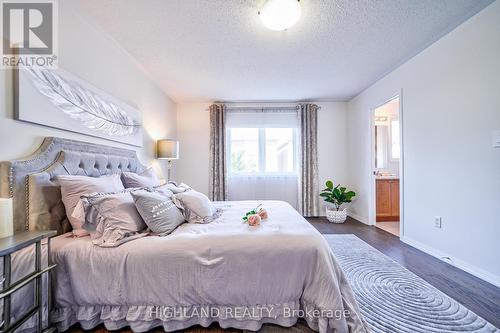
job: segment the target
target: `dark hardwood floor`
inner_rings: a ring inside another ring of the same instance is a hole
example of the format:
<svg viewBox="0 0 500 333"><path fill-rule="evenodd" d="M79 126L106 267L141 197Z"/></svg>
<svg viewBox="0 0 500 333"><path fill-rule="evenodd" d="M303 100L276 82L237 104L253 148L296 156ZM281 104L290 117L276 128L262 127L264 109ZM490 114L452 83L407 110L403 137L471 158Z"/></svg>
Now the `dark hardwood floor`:
<svg viewBox="0 0 500 333"><path fill-rule="evenodd" d="M308 218L309 222L324 234L353 234L391 258L435 287L465 306L497 327L500 327L500 288L486 282L449 264L401 242L398 237L374 226L369 226L350 218L343 224L336 224L328 222L325 218Z"/></svg>
<svg viewBox="0 0 500 333"><path fill-rule="evenodd" d="M449 296L456 300L497 327L500 327L500 289L473 276L453 266L401 242L398 237L374 226L369 226L350 218L343 224L334 224L329 222L324 218L308 218L309 222L323 234L353 234L391 258ZM207 328L197 326L181 331L185 333L237 333L242 331L233 329L223 330L216 323ZM79 325L75 325L68 331L74 333L83 332ZM108 332L102 324L92 332L103 333ZM148 333L155 333L162 332L162 328L157 328ZM129 328L120 330L120 332L127 333L131 332Z"/></svg>

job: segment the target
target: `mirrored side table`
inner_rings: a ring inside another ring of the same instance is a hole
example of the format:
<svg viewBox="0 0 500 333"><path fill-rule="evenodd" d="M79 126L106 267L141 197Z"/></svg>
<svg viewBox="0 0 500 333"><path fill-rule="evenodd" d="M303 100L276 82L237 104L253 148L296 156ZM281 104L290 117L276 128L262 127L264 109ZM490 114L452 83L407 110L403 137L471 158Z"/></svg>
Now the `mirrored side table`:
<svg viewBox="0 0 500 333"><path fill-rule="evenodd" d="M37 332L46 332L53 331L50 324L51 288L51 281L50 276L47 280L47 294L45 295L47 300L48 327L43 331L43 301L44 297L43 292L42 278L44 274L49 273L56 265L52 265L50 254L50 238L56 235L56 231L30 231L20 232L10 237L0 238L0 257L3 257L3 287L0 292L0 301L3 301L3 321L0 325L0 332L5 333L13 332L32 317L37 315L37 324L35 330ZM29 272L23 277L11 284L12 270L12 264L11 255L15 252L28 247L34 245L34 260L35 264L34 271ZM19 317L15 322L11 322L11 297L13 293L26 286L34 280L34 305ZM47 266L42 268L42 240L47 239Z"/></svg>

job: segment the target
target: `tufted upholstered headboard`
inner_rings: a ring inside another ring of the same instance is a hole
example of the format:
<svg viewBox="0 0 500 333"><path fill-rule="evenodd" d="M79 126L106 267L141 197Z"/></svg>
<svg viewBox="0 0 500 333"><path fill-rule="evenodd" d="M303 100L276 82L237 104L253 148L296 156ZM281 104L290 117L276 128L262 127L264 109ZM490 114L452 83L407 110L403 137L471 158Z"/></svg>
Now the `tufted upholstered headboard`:
<svg viewBox="0 0 500 333"><path fill-rule="evenodd" d="M46 137L39 148L30 156L24 159L5 162L0 162L0 197L13 197L14 213L14 231L55 229L62 233L71 230L61 199L60 187L53 182L56 175L83 175L91 177L117 173L124 171L139 173L143 171L146 167L138 160L136 151L65 139L52 137Z"/></svg>

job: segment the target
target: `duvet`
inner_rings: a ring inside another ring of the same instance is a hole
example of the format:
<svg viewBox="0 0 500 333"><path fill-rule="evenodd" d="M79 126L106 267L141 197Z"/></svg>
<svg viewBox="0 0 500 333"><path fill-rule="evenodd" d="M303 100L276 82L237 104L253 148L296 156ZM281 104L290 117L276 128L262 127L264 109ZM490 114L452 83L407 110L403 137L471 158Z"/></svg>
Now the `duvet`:
<svg viewBox="0 0 500 333"><path fill-rule="evenodd" d="M54 275L54 307L51 320L61 330L65 330L78 321L84 329L90 329L101 323L111 330L129 326L135 331L142 332L161 325L167 331L182 329L197 324L205 326L217 321L221 327L257 330L266 322L284 326L293 326L300 317L304 318L312 329L322 332L368 332L367 326L361 316L352 291L331 250L322 236L287 203L276 201L216 202L223 211L221 218L209 224L183 224L167 237L149 236L133 240L115 248L102 248L92 245L89 237L73 238L62 235L52 239L53 262L58 265ZM270 216L258 226L250 227L241 220L242 216L261 202Z"/></svg>

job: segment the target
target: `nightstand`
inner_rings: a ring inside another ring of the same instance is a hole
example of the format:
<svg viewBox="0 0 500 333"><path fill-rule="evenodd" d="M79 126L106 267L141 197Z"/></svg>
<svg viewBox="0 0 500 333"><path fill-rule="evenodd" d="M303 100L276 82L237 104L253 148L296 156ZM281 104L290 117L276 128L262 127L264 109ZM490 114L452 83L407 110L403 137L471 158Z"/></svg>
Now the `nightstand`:
<svg viewBox="0 0 500 333"><path fill-rule="evenodd" d="M3 300L3 323L1 323L1 331L7 333L14 331L33 316L38 314L37 332L42 332L43 326L43 296L42 275L49 272L56 266L51 264L50 255L50 237L56 235L56 231L24 231L9 237L0 238L0 257L3 257L3 287L0 293L0 301ZM35 270L11 284L11 254L35 244ZM11 295L18 290L30 283L31 281L35 281L35 295L34 306L30 309L19 319L11 324ZM43 239L47 239L47 257L48 263L47 267L42 268L42 245L41 243ZM50 317L51 290L50 286L51 282L49 277L47 285L47 303L48 307L47 312ZM48 327L45 331L51 331L50 320L48 320Z"/></svg>

